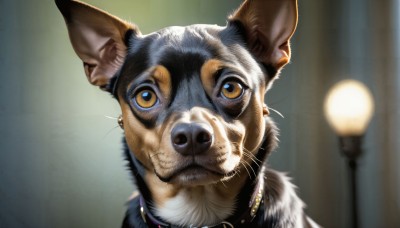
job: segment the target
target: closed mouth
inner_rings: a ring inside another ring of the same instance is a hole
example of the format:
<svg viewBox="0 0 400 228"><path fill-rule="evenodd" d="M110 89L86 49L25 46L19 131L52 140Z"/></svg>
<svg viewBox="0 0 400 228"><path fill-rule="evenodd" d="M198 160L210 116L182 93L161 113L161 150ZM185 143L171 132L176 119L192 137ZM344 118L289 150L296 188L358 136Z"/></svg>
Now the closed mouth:
<svg viewBox="0 0 400 228"><path fill-rule="evenodd" d="M191 175L203 175L203 176L211 174L212 175L220 177L230 177L236 174L235 170L232 171L227 173L224 173L212 170L209 169L197 164L191 164L187 166L185 166L177 170L170 175L166 177L164 177L160 175L154 170L155 173L160 180L164 182L170 182L176 177L180 175L185 175L186 172L188 176Z"/></svg>

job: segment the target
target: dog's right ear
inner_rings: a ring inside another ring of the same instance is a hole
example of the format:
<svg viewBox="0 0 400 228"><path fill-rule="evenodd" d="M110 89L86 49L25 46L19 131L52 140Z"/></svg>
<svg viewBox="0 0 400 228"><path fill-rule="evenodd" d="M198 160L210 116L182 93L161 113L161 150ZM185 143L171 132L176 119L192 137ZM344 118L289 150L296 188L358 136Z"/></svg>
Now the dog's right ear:
<svg viewBox="0 0 400 228"><path fill-rule="evenodd" d="M69 36L73 47L76 53L83 62L86 75L90 83L99 87L104 90L106 90L111 78L115 75L124 62L127 52L127 48L125 38L128 32L132 32L140 36L140 32L136 26L126 22L101 10L89 5L76 0L54 0L57 6L63 15L68 28Z"/></svg>

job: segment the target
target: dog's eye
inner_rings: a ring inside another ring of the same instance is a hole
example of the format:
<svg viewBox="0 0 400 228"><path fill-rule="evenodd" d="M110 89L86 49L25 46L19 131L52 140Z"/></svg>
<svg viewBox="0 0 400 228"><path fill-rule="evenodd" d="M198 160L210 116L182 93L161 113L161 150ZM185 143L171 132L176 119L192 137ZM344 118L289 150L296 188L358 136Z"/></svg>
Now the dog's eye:
<svg viewBox="0 0 400 228"><path fill-rule="evenodd" d="M149 108L153 107L156 104L157 100L157 96L154 91L153 91L149 89L144 89L136 94L135 99L136 102L138 106L139 106L142 108Z"/></svg>
<svg viewBox="0 0 400 228"><path fill-rule="evenodd" d="M233 81L227 81L229 82L224 83L221 89L221 95L226 98L229 99L235 99L239 97L243 94L244 89L242 85L240 83Z"/></svg>

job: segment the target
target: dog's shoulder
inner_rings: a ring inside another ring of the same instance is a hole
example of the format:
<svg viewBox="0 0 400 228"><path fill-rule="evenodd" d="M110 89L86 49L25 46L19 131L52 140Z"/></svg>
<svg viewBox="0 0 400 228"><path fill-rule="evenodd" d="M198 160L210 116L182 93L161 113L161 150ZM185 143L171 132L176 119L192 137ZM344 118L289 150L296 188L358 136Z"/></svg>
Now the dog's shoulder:
<svg viewBox="0 0 400 228"><path fill-rule="evenodd" d="M291 183L289 178L286 174L269 169L267 169L265 173L265 178L264 187L265 191L263 212L264 214L263 223L268 224L272 227L283 227L287 228L291 227L295 228L302 227L320 227L304 213L305 205L301 199L297 195L296 190L296 186Z"/></svg>

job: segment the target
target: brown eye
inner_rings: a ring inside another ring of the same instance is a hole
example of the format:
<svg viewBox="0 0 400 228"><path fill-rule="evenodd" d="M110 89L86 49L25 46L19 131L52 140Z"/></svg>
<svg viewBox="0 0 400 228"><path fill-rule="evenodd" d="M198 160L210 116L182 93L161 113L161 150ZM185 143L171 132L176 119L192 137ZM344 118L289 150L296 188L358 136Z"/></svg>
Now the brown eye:
<svg viewBox="0 0 400 228"><path fill-rule="evenodd" d="M145 108L145 109L153 107L156 103L157 101L157 97L153 90L145 89L136 94L135 99L136 102L138 106L142 107L140 108Z"/></svg>
<svg viewBox="0 0 400 228"><path fill-rule="evenodd" d="M235 99L241 96L242 95L244 90L242 85L239 83L234 81L230 81L223 84L221 91L222 96L228 99Z"/></svg>

